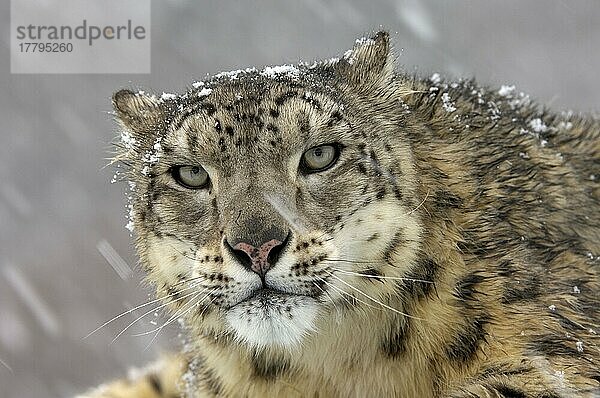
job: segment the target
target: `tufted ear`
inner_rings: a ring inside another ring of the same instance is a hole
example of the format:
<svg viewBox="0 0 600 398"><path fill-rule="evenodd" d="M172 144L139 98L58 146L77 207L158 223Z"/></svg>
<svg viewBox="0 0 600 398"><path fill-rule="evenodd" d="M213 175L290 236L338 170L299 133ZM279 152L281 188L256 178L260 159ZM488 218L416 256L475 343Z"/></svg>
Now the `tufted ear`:
<svg viewBox="0 0 600 398"><path fill-rule="evenodd" d="M341 59L336 64L335 69L338 75L352 85L364 87L366 89L384 86L391 81L393 77L394 67L393 58L390 51L390 47L389 34L384 31L379 31L371 38L362 38L357 40L353 49L347 51Z"/></svg>
<svg viewBox="0 0 600 398"><path fill-rule="evenodd" d="M141 91L136 93L127 89L122 89L115 93L112 98L112 103L118 120L126 129L135 134L149 133L153 133L164 129L168 111L167 105L164 100L160 100L153 95L149 95Z"/></svg>

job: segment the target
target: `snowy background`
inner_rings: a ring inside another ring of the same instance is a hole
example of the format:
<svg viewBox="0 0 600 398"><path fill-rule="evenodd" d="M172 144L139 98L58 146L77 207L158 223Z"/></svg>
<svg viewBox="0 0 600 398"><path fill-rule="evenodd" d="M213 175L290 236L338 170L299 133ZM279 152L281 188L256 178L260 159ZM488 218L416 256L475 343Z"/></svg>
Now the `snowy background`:
<svg viewBox="0 0 600 398"><path fill-rule="evenodd" d="M146 363L162 350L177 344L176 331L173 327L146 349L151 337L133 337L128 330L112 345L111 341L133 318L129 317L103 329L88 339L82 337L111 317L147 299L148 291L141 287L139 272L127 277L128 267L135 268L136 261L125 225L124 186L109 184L114 170L105 168L107 151L115 129L109 114L111 93L119 87L151 88L158 92L183 90L185 86L209 73L246 67L297 62L339 55L352 46L354 39L382 26L390 31L403 69L427 76L434 72L457 77L477 77L480 81L496 85L511 84L554 109L600 110L600 0L559 1L543 0L351 1L329 0L235 2L225 1L172 1L152 2L152 75L11 75L9 65L9 1L0 4L0 25L3 32L0 57L0 129L3 138L0 147L0 398L43 397L67 397L89 385L123 374L129 365ZM152 318L131 330L135 333L153 328Z"/></svg>

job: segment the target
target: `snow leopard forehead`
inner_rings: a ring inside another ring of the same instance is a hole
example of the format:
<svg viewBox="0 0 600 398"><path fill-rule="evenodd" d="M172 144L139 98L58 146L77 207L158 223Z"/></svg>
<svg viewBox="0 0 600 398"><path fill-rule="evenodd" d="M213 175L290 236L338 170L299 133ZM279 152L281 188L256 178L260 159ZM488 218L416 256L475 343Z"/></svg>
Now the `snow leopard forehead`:
<svg viewBox="0 0 600 398"><path fill-rule="evenodd" d="M158 95L123 90L114 95L113 101L118 118L124 129L121 137L125 147L117 157L132 166L127 178L148 198L148 211L140 210L145 226L151 225L145 214L154 213L154 204L161 195L166 195L172 207L186 195L170 189L163 179L169 168L178 165L201 165L215 177L212 182L219 193L213 197L212 206L222 214L225 208L234 208L237 197L249 198L251 203L264 203L264 196L286 197L289 202L303 192L296 178L300 157L308 148L332 143L344 149L340 156L340 165L325 176L314 177L307 181L322 188L315 194L330 204L332 208L315 203L313 207L325 210L323 220L336 217L337 209L382 198L387 192L401 198L401 181L389 178L403 167L397 162L391 165L392 152L401 151L408 163L408 150L397 142L391 143L382 132L401 123L403 111L395 112L395 116L386 120L377 119L377 102L368 99L387 91L396 96L403 90L393 78L387 34L380 34L373 39L357 41L355 48L345 53L343 57L306 65L269 67L259 70L254 68L216 74L206 81L194 83L190 90L180 95L165 93ZM178 209L162 209L170 215L177 213L190 215L190 222L209 211L205 205L190 211L183 205ZM172 223L172 230L181 230L185 216ZM161 229L169 229L169 224L160 218Z"/></svg>

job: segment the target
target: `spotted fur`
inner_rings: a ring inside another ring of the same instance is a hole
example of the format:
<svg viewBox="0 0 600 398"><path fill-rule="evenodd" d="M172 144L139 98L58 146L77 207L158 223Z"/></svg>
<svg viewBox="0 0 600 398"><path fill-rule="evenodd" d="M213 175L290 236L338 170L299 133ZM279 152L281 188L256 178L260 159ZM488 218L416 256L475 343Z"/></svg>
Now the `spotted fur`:
<svg viewBox="0 0 600 398"><path fill-rule="evenodd" d="M133 210L137 248L148 277L189 331L189 345L181 359L189 367L181 393L186 396L419 397L597 397L600 393L600 122L595 118L549 112L510 88L492 89L469 81L447 82L395 73L387 33L380 31L371 39L362 39L341 58L305 65L219 74L181 95L157 97L123 89L112 100L126 139L116 158L131 166L127 176L134 188ZM255 247L271 238L287 244L263 279L243 265L225 244L242 240ZM341 148L337 163L325 171L308 174L299 169L301 153L314 146L334 143ZM206 189L190 190L177 185L169 171L174 165L202 165L212 178Z"/></svg>

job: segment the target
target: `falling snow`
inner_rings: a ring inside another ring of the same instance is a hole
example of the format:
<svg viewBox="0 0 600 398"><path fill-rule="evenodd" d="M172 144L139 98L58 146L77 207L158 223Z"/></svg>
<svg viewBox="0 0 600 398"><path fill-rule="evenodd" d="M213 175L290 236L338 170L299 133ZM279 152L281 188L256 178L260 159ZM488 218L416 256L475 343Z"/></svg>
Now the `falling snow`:
<svg viewBox="0 0 600 398"><path fill-rule="evenodd" d="M513 84L512 86L502 85L498 92L499 95L501 96L508 97L512 97L514 90L515 92L515 87Z"/></svg>
<svg viewBox="0 0 600 398"><path fill-rule="evenodd" d="M532 119L529 123L529 126L533 131L537 133L541 133L545 132L549 129L548 128L543 122L540 118L534 118L536 119Z"/></svg>
<svg viewBox="0 0 600 398"><path fill-rule="evenodd" d="M185 84L193 76L204 80L203 74L228 63L230 70L251 63L290 63L303 56L313 59L351 46L354 32L384 26L390 27L395 54L407 53L400 61L408 73L436 68L442 75L478 77L481 82L508 77L527 84L527 89L556 110L570 105L578 111L598 108L598 82L587 72L598 69L598 55L588 49L593 48L588 20L598 20L598 11L569 2L572 13L550 7L539 19L539 5L524 3L519 11L529 23L521 25L523 36L535 35L540 41L514 40L503 11L485 2L460 2L447 6L413 0L367 5L354 3L364 22L358 27L349 23L346 3L338 1L313 0L285 8L271 1L258 11L253 4L221 2L213 12L186 3L185 12L167 2L153 2L153 26L184 26L190 29L161 29L161 37L152 43L153 60L164 59L164 64L153 63L153 76L114 75L91 80L82 75L72 75L59 79L6 77L1 88L12 95L3 105L5 142L2 163L5 178L0 189L0 219L3 225L1 264L13 268L7 271L0 267L0 292L10 299L2 301L0 336L10 335L11 340L0 340L0 397L39 397L53 398L74 396L92 383L115 376L118 370L129 366L133 357L139 364L154 360L155 354L142 351L147 342L132 337L119 345L107 347L116 330L105 330L95 340L80 341L90 328L105 320L127 300L147 300L137 277L123 280L95 246L105 239L132 268L135 257L128 246L126 224L133 230L132 207L121 202L122 194L129 196L129 203L142 191L121 193L121 186L107 186L113 172L107 165L112 135L125 150L139 150L141 146L129 132L120 132L112 122L109 93L119 87L137 87L138 83L168 92L165 100L159 90L156 96L161 101L172 100L167 89ZM486 36L494 37L494 46L503 49L493 61L484 65L479 54L487 48L475 22L488 15L498 15L485 25ZM557 130L550 144L558 144L563 133L574 128L576 112L569 112L546 127ZM495 89L503 106L519 109L532 101L517 87L505 96ZM568 26L574 29L559 29L560 43L574 43L544 57L535 56L541 48L556 48L557 27ZM554 66L551 86L537 75L546 69L550 58ZM487 111L486 89L476 88L473 98ZM329 23L325 24L312 8L317 3L329 10ZM462 43L447 39L468 34L472 38L468 52ZM176 334L157 343L156 350L165 349L177 339ZM228 15L238 19L223 29L219 15ZM580 298L568 284L562 292L576 302ZM208 84L199 81L191 84L193 97ZM221 73L222 78L235 80L244 70ZM583 178L598 182L600 173L589 169ZM591 355L593 348L582 336L583 355ZM600 253L587 253L589 264L598 264ZM114 180L125 180L125 166L117 171ZM428 84L444 84L439 73ZM452 21L448 14L473 16ZM72 114L84 120L83 127L72 121ZM285 30L272 21L290 21ZM167 81L154 78L168 69ZM43 17L47 11L39 7L33 11ZM141 165L149 174L153 165L148 163ZM440 112L442 87L432 87L440 96ZM577 338L568 344L579 350ZM3 13L5 26L11 14ZM537 133L527 124L528 135ZM371 40L363 37L358 45ZM250 31L260 36L245 36ZM101 11L104 4L93 5ZM586 59L587 63L572 61Z"/></svg>
<svg viewBox="0 0 600 398"><path fill-rule="evenodd" d="M450 113L454 112L457 108L455 106L454 102L452 102L448 93L443 93L442 96L442 100L443 104L442 105L445 110Z"/></svg>
<svg viewBox="0 0 600 398"><path fill-rule="evenodd" d="M131 268L106 239L102 239L97 243L96 248L111 266L121 279L125 280L129 278L132 274Z"/></svg>
<svg viewBox="0 0 600 398"><path fill-rule="evenodd" d="M50 336L58 336L61 330L61 326L55 313L50 307L48 303L44 300L32 283L28 279L18 268L12 265L7 265L2 268L2 272L6 280L14 291L34 316L43 331Z"/></svg>

